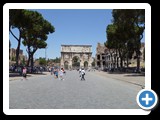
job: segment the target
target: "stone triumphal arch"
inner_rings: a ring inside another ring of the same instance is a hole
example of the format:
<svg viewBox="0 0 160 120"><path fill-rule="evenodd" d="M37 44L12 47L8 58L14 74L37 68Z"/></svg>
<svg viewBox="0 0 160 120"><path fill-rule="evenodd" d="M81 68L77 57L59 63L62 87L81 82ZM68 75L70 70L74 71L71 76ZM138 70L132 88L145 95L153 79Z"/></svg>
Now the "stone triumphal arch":
<svg viewBox="0 0 160 120"><path fill-rule="evenodd" d="M61 45L61 67L64 67L66 69L74 69L82 67L86 68L91 67L92 59L92 46L90 45Z"/></svg>

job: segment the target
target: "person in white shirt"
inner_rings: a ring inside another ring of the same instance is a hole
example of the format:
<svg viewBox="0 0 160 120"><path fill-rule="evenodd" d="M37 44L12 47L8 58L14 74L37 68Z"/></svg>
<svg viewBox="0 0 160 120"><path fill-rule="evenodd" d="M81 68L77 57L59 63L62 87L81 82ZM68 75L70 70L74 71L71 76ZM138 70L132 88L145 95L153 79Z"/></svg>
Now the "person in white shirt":
<svg viewBox="0 0 160 120"><path fill-rule="evenodd" d="M59 73L60 77L60 80L64 80L63 76L64 74L63 68L62 67Z"/></svg>
<svg viewBox="0 0 160 120"><path fill-rule="evenodd" d="M79 70L79 75L81 72L81 67Z"/></svg>
<svg viewBox="0 0 160 120"><path fill-rule="evenodd" d="M80 76L78 77L81 77L81 69L80 67L79 72Z"/></svg>
<svg viewBox="0 0 160 120"><path fill-rule="evenodd" d="M84 75L85 77L85 72L84 68L82 68L81 73L81 80L85 80Z"/></svg>

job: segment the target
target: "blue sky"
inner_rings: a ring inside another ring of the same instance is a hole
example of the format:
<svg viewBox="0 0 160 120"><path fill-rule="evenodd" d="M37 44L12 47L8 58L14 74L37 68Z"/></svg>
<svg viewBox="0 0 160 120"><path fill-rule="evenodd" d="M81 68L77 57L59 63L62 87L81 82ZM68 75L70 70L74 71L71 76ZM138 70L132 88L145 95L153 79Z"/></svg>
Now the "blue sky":
<svg viewBox="0 0 160 120"><path fill-rule="evenodd" d="M47 58L52 59L58 57L60 57L60 52L61 44L74 45L92 45L92 56L95 57L96 51L96 47L98 42L103 43L106 41L106 28L108 24L111 24L112 16L111 12L113 11L109 9L39 9L35 11L37 11L43 15L44 19L48 20L55 28L55 32L51 34L48 35L48 38L46 42L47 42L48 46L46 50L47 56ZM38 49L35 54L33 58L45 57L45 49ZM10 34L11 45L12 49L17 47L17 42ZM27 55L26 48L21 43L21 48L24 52L25 55ZM16 30L13 32L17 34L15 35L18 35Z"/></svg>

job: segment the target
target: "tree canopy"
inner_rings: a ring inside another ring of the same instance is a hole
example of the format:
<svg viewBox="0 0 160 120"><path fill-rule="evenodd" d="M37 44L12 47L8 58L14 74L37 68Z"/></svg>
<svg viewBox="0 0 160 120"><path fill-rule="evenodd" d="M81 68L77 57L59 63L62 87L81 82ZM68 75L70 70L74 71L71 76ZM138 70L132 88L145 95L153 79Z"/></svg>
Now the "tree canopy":
<svg viewBox="0 0 160 120"><path fill-rule="evenodd" d="M20 48L21 37L23 39L22 44L27 47L28 56L29 56L28 62L27 64L28 66L30 62L32 67L33 65L33 56L35 52L39 49L46 48L47 44L46 41L48 37L47 35L51 33L55 32L55 29L53 25L51 25L51 23L44 19L42 15L39 12L35 11L20 9L14 9L10 10L10 31L13 36L17 39L19 43L18 47ZM11 28L14 29L14 28L18 28L20 35L19 33L19 38L15 36L11 30ZM22 19L19 19L20 18Z"/></svg>
<svg viewBox="0 0 160 120"><path fill-rule="evenodd" d="M9 31L13 37L17 40L18 43L16 51L16 64L18 67L19 55L20 47L21 43L23 30L25 29L28 23L26 19L25 18L24 14L25 10L21 9L10 9L9 12ZM14 29L17 28L19 32L19 35L17 36L14 34L12 30Z"/></svg>
<svg viewBox="0 0 160 120"><path fill-rule="evenodd" d="M131 58L131 57L135 50L137 57L137 68L139 68L140 61L139 61L141 42L142 37L143 39L143 34L145 27L145 23L144 25L145 19L145 10L143 9L114 9L112 12L113 19L113 23L108 25L106 31L107 36L107 40L104 45L110 49L113 49L118 51L120 59L121 59L121 66L122 68L122 63L124 58L127 56L127 58Z"/></svg>
<svg viewBox="0 0 160 120"><path fill-rule="evenodd" d="M46 65L47 63L46 59L45 58L41 58L40 56L39 61L39 65Z"/></svg>

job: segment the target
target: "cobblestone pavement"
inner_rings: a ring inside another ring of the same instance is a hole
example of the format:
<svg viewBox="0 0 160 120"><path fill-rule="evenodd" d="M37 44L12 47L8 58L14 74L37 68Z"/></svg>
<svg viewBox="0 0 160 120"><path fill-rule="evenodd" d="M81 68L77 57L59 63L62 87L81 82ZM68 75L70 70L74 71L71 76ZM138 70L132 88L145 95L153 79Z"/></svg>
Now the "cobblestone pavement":
<svg viewBox="0 0 160 120"><path fill-rule="evenodd" d="M86 80L82 82L79 77L79 73L76 71L67 71L67 74L64 76L65 80L63 81L54 78L54 76L49 73L46 75L42 75L38 76L28 77L28 79L23 81L19 79L15 80L11 80L9 83L9 108L12 109L135 109L139 108L136 102L136 96L138 92L142 89L139 85L133 84L120 80L113 78L106 73L102 72L86 72L85 76ZM117 76L115 75L112 74L112 76ZM132 76L127 76L130 77Z"/></svg>
<svg viewBox="0 0 160 120"><path fill-rule="evenodd" d="M134 73L121 73L123 74L119 73L113 73L115 72L111 73L106 72L100 71L101 72L97 71L94 73L97 74L110 78L113 78L117 80L119 80L133 84L140 86L143 88L145 87L145 78L144 74Z"/></svg>

